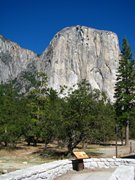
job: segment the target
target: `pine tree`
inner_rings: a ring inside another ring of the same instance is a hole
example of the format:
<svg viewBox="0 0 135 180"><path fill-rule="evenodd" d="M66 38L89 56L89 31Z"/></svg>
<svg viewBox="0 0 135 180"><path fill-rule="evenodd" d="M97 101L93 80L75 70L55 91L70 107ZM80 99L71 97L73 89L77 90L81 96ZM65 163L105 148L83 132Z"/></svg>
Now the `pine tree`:
<svg viewBox="0 0 135 180"><path fill-rule="evenodd" d="M115 107L117 119L118 119L120 124L125 126L126 128L125 135L126 141L125 139L125 144L128 144L129 140L129 129L130 113L132 110L135 104L135 62L132 57L132 52L130 47L126 38L124 38L122 44L121 59L119 62L119 66L117 75L117 79L115 91L115 96L116 100Z"/></svg>

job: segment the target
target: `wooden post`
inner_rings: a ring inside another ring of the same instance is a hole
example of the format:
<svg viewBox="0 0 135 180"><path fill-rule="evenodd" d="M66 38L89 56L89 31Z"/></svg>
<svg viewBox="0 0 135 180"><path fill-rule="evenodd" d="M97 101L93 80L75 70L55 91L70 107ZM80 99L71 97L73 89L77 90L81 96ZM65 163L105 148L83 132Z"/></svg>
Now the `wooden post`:
<svg viewBox="0 0 135 180"><path fill-rule="evenodd" d="M129 120L126 121L125 136L125 145L129 145Z"/></svg>
<svg viewBox="0 0 135 180"><path fill-rule="evenodd" d="M130 153L132 153L132 142L130 142Z"/></svg>
<svg viewBox="0 0 135 180"><path fill-rule="evenodd" d="M117 132L116 134L116 159L118 156L118 149L117 136Z"/></svg>
<svg viewBox="0 0 135 180"><path fill-rule="evenodd" d="M116 150L115 148L116 154L116 159L118 156L118 127L117 124L115 128L116 140L116 145L115 143Z"/></svg>

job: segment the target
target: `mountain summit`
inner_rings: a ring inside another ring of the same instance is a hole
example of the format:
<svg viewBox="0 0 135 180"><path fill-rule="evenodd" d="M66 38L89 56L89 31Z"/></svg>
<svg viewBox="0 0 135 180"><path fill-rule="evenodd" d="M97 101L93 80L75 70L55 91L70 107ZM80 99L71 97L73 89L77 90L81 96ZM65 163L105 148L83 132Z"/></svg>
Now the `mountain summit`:
<svg viewBox="0 0 135 180"><path fill-rule="evenodd" d="M100 90L105 92L112 102L113 100L114 91L114 87L116 80L116 71L118 67L119 61L119 47L118 38L116 34L112 32L108 31L98 30L90 28L83 26L74 26L72 27L65 28L56 34L50 43L47 49L43 52L41 56L39 57L31 51L22 48L17 44L5 39L3 36L0 36L0 81L6 82L8 80L12 78L13 79L20 76L21 73L27 71L43 71L47 74L48 78L48 82L49 86L57 90L62 86L66 85L67 87L71 87L78 82L83 79L85 79L89 81L92 87Z"/></svg>

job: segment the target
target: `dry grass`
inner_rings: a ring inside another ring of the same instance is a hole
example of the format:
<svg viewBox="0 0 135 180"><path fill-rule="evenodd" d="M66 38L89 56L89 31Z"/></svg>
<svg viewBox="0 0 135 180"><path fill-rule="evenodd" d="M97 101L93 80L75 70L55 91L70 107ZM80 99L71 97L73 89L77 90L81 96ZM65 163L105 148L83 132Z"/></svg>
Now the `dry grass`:
<svg viewBox="0 0 135 180"><path fill-rule="evenodd" d="M51 161L60 159L67 158L66 156L65 158L66 149L64 148L58 148L56 143L48 145L48 148L45 152L44 149L44 145L42 144L38 144L36 147L32 146L28 146L24 143L19 143L15 149L5 149L7 148L0 149L0 173L4 173L14 171L18 169L21 169ZM111 157L115 156L115 145L89 145L83 149L82 148L82 146L80 145L74 150L78 151L82 150L84 151L91 157ZM120 146L119 144L118 149L118 155L121 156L127 154L129 154L130 150L130 147L128 146Z"/></svg>
<svg viewBox="0 0 135 180"><path fill-rule="evenodd" d="M46 158L46 159L41 157L40 154L43 150L43 145L39 145L35 147L33 146L28 146L24 144L18 144L16 148L15 149L11 149L3 148L0 150L0 170L1 174L4 170L5 173L6 171L9 172L19 169L21 169L29 167L35 165L44 163L50 161L50 160Z"/></svg>

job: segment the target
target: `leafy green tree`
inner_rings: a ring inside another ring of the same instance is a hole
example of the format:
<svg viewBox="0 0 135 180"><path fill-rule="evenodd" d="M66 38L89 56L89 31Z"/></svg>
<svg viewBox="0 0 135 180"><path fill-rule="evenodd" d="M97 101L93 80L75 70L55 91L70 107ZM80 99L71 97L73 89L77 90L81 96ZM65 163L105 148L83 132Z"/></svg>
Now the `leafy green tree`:
<svg viewBox="0 0 135 180"><path fill-rule="evenodd" d="M115 112L113 106L109 103L111 102L106 101L106 100L103 96L101 99L101 95L100 95L95 107L95 118L93 122L93 128L91 128L90 133L92 132L93 134L94 139L93 139L97 144L97 142L101 143L102 142L104 143L108 141L113 139L114 135L115 123Z"/></svg>
<svg viewBox="0 0 135 180"><path fill-rule="evenodd" d="M58 137L58 122L60 122L61 111L59 110L61 109L60 102L61 101L59 97L57 92L51 88L47 88L47 78L45 74L41 72L37 74L37 78L35 88L34 88L28 93L27 98L27 106L29 110L29 114L27 124L27 132L25 136L29 145L32 141L36 146L36 142L37 144L39 137L45 144L45 149L47 148L47 144L49 143L57 137Z"/></svg>
<svg viewBox="0 0 135 180"><path fill-rule="evenodd" d="M42 138L44 143L45 143L45 149L47 148L47 144L51 142L55 139L58 139L60 131L59 132L59 128L61 125L60 123L62 118L61 109L61 99L59 97L57 92L51 88L49 88L48 91L46 98L46 101L44 105L44 114L42 118L42 122L41 135Z"/></svg>
<svg viewBox="0 0 135 180"><path fill-rule="evenodd" d="M88 92L88 86L86 86L86 82L85 82L78 84L79 88L75 90L68 93L70 94L64 99L63 108L63 113L62 111L63 116L63 120L61 124L61 129L60 133L62 134L62 140L67 144L68 152L68 153L72 153L73 149L83 140L85 132L85 127L87 127L86 122L88 120L88 116L86 118L86 115L88 115L89 107Z"/></svg>
<svg viewBox="0 0 135 180"><path fill-rule="evenodd" d="M130 117L130 113L135 105L135 66L135 62L132 57L132 54L131 49L128 43L126 38L124 38L123 41L122 45L121 58L119 62L119 66L117 75L117 79L115 91L115 96L116 100L115 105L116 114L118 121L119 124L126 127L125 134L125 143L128 144L129 140L129 129Z"/></svg>
<svg viewBox="0 0 135 180"><path fill-rule="evenodd" d="M6 147L9 144L14 145L21 135L21 130L19 125L18 127L19 119L19 99L18 99L14 90L12 82L7 83L9 84L1 84L0 87L0 123L0 133L1 133L0 137L0 141L4 143Z"/></svg>
<svg viewBox="0 0 135 180"><path fill-rule="evenodd" d="M36 83L34 88L30 90L30 91L27 95L27 105L26 105L29 110L29 112L27 120L27 134L26 132L25 137L29 145L32 141L33 142L35 146L36 145L38 141L38 140L41 136L42 119L44 115L44 105L46 101L47 89L47 76L42 72L38 72L36 78Z"/></svg>
<svg viewBox="0 0 135 180"><path fill-rule="evenodd" d="M65 143L66 144L68 149L68 153L72 153L73 150L79 143L88 141L89 142L103 141L107 140L106 136L112 135L112 129L110 133L109 130L113 127L114 121L114 114L111 107L106 101L107 101L104 95L97 90L92 90L90 84L86 81L85 80L78 84L78 89L72 90L64 100L63 105L63 109L62 113L63 117L63 121L61 123L61 129L60 131L62 135L62 139ZM110 129L108 129L108 126L110 126Z"/></svg>

